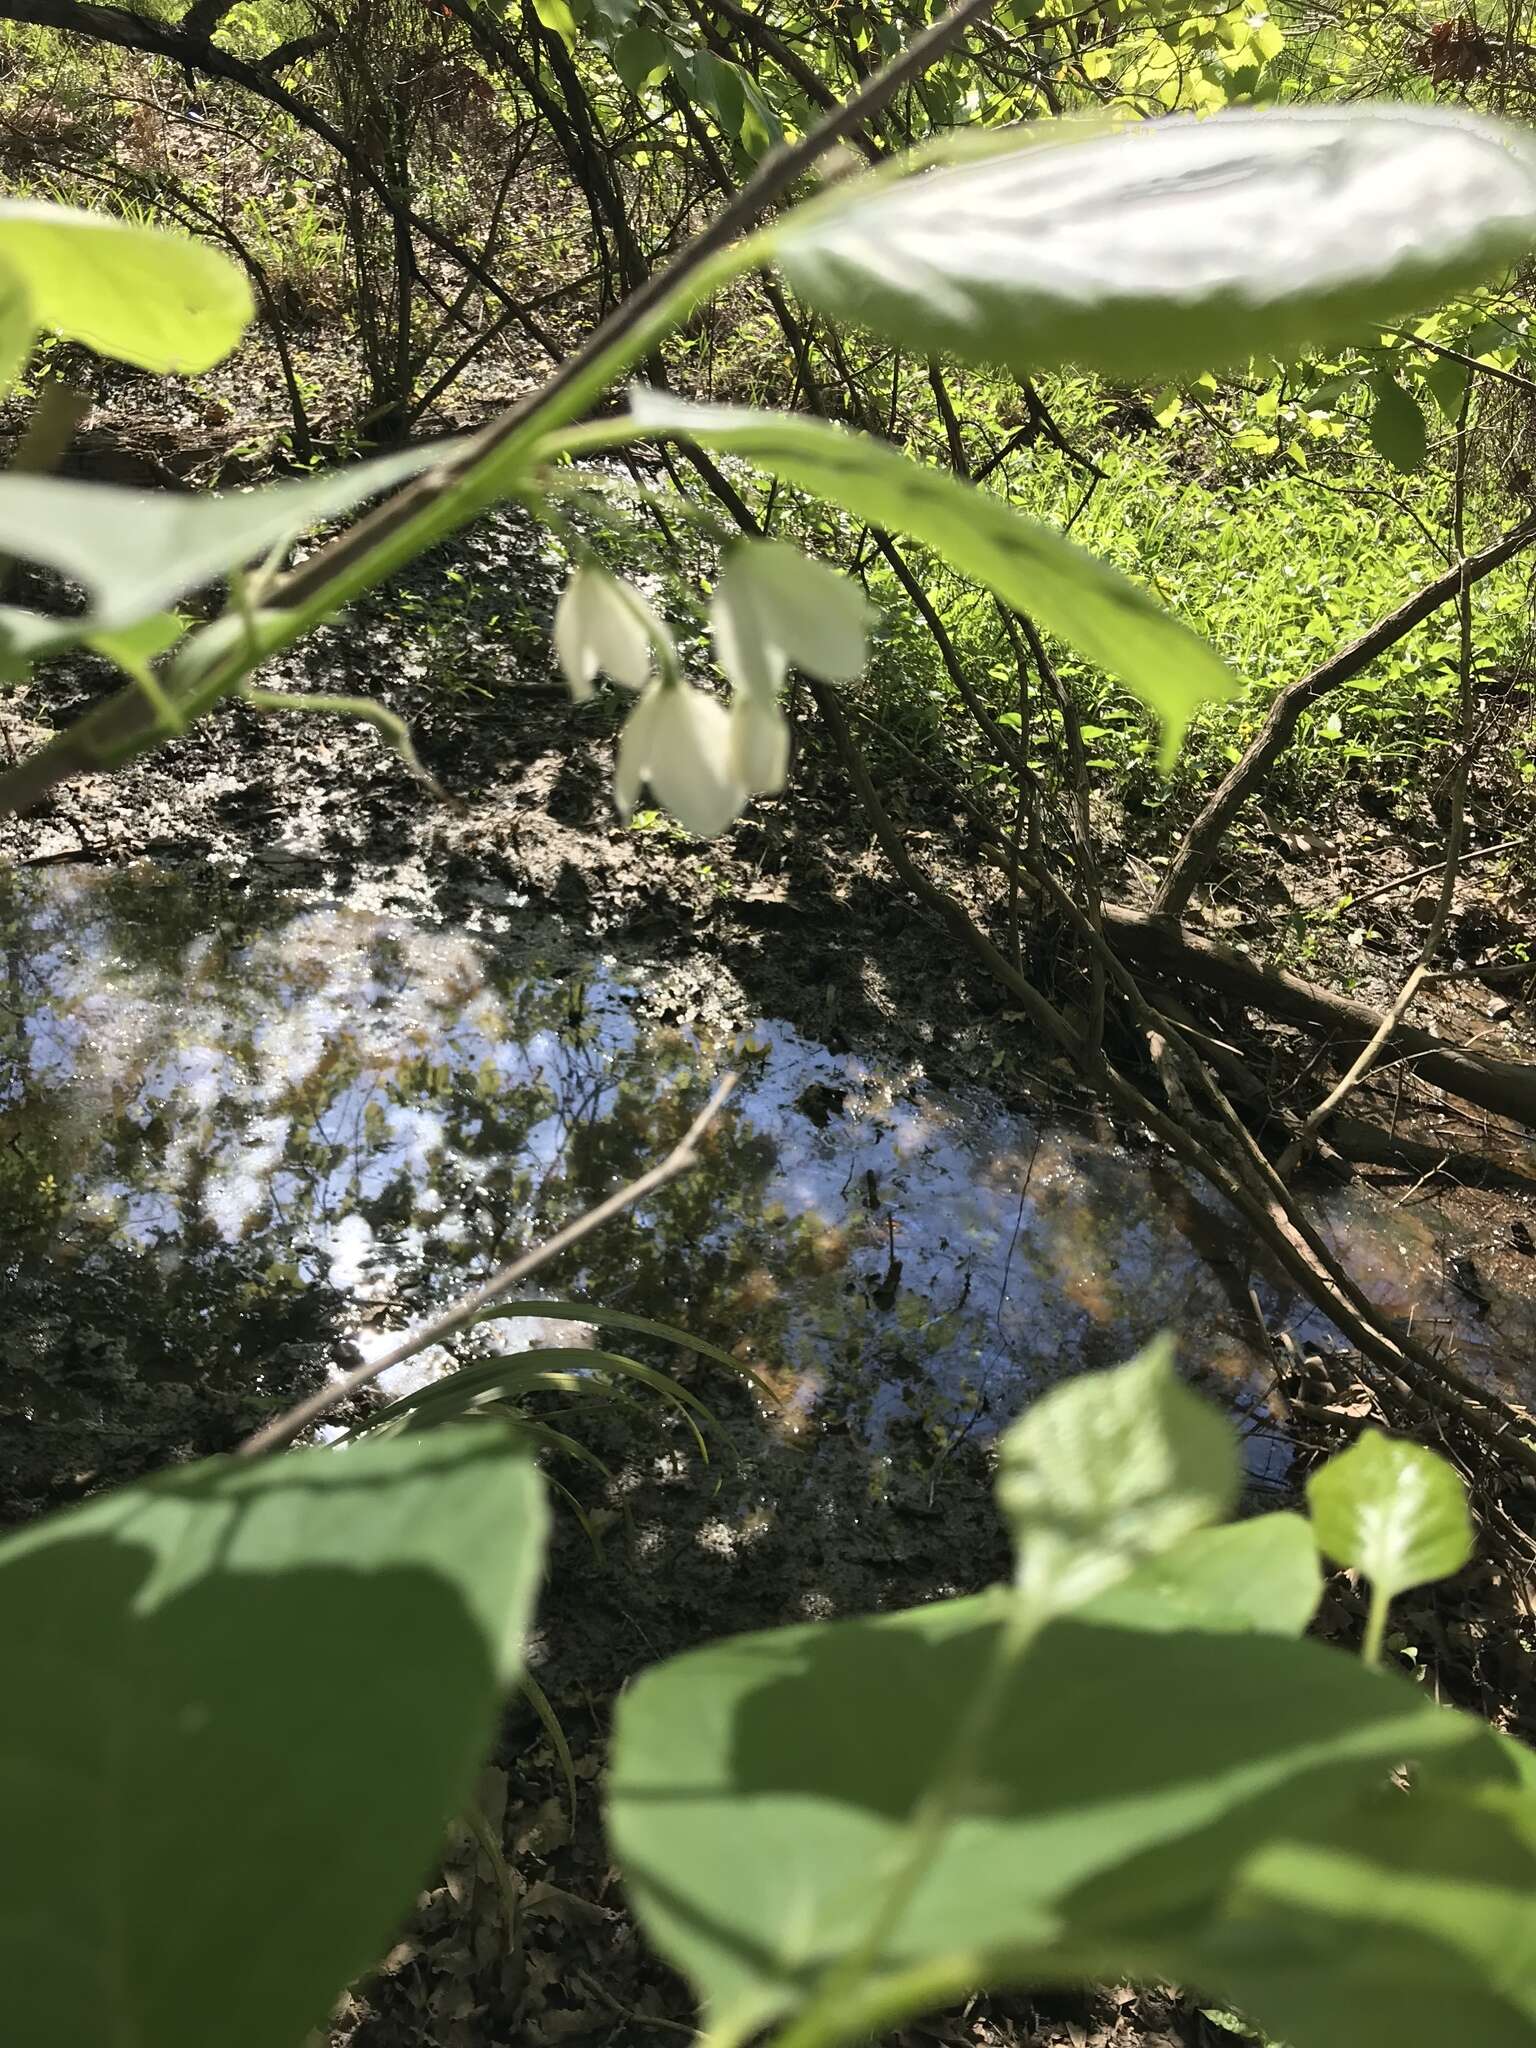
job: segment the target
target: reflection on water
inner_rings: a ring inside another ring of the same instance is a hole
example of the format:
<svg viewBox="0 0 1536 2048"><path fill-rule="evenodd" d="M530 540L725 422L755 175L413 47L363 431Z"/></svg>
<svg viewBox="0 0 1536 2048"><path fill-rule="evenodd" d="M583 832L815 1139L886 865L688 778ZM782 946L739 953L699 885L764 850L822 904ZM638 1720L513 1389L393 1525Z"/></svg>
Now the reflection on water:
<svg viewBox="0 0 1536 2048"><path fill-rule="evenodd" d="M930 1457L963 1428L1007 1419L1030 1390L1064 1373L1117 1361L1162 1325L1180 1328L1187 1365L1238 1390L1259 1384L1250 1285L1282 1311L1233 1227L1154 1166L1074 1130L1028 1123L979 1093L962 1101L878 1060L828 1052L783 1023L754 1020L722 978L579 956L558 928L473 907L456 923L287 892L259 901L155 873L53 869L19 875L0 899L0 1274L8 1288L0 1329L12 1417L92 1419L103 1344L148 1388L230 1386L254 1401L282 1392L273 1357L333 1358L343 1338L368 1350L656 1157L683 1129L719 1070L735 1065L743 1080L699 1170L584 1247L547 1288L681 1321L752 1362L785 1400L784 1428L855 1427L877 1443L927 1444ZM1475 1362L1496 1362L1519 1323L1529 1356L1531 1301L1501 1302L1486 1322L1445 1296L1431 1223L1354 1197L1332 1219L1397 1307L1423 1306ZM505 1345L579 1339L575 1326L493 1325Z"/></svg>

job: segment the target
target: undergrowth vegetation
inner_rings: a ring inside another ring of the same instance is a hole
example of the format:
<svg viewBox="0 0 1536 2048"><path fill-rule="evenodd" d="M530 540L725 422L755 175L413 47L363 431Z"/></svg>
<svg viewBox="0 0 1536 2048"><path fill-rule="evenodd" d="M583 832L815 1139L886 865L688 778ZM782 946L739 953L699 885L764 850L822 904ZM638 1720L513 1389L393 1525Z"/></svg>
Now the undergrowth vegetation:
<svg viewBox="0 0 1536 2048"><path fill-rule="evenodd" d="M1308 1510L1226 1522L1243 1490L1233 1429L1179 1380L1171 1346L1051 1390L998 1439L996 1496L1017 1552L1012 1584L893 1613L717 1642L648 1671L622 1701L605 1797L613 1852L637 1920L697 1993L707 2047L832 2048L992 1986L1176 1981L1300 2047L1529 2041L1536 2032L1536 1780L1528 1751L1382 1664L1391 1601L1462 1568L1475 1547L1466 1482L1500 1506L1483 1536L1526 1563L1536 1438L1519 1408L1376 1303L1294 1191L1376 1068L1397 1063L1508 1126L1536 1124L1530 1066L1408 1021L1446 942L1471 819L1497 818L1532 776L1527 602L1536 180L1522 25L1011 5L793 15L615 0L118 9L4 0L8 196L0 205L0 357L18 437L0 492L0 550L29 566L0 607L0 674L45 707L52 664L98 657L121 685L0 772L6 812L147 755L222 711L363 718L439 796L389 701L276 687L269 664L505 501L569 564L549 638L579 720L606 718L619 819L714 840L790 782L793 707L904 890L1090 1098L1204 1184L1350 1346L1392 1419L1311 1476ZM0 1544L0 1616L20 1673L0 1710L0 1945L27 2042L201 2042L214 1997L231 2048L295 2043L380 1953L454 1814L485 1844L513 1928L521 1892L475 1790L504 1699L523 1686L577 1795L562 1722L525 1667L552 1483L602 1550L564 1468L620 1484L581 1429L591 1403L669 1414L707 1457L715 1417L682 1376L621 1348L631 1336L744 1377L734 1352L611 1305L521 1300L526 1279L696 1165L733 1083L726 1079L665 1159L215 1458L47 1517ZM1425 811L1439 834L1422 940L1380 1009L1299 979L1306 919L1272 929L1267 961L1209 939L1224 906L1201 898L1269 805L1311 823L1349 797L1380 815ZM395 1365L497 1319L589 1324L592 1341L480 1357L349 1422L342 1443L287 1449ZM1199 991L1315 1030L1342 1067L1267 1101ZM966 893L915 855L904 807L936 781L999 891ZM1306 1639L1323 1556L1368 1585L1361 1661ZM456 562L429 621L444 645L519 608ZM225 488L193 494L91 475L92 457ZM127 433L93 446L92 404Z"/></svg>

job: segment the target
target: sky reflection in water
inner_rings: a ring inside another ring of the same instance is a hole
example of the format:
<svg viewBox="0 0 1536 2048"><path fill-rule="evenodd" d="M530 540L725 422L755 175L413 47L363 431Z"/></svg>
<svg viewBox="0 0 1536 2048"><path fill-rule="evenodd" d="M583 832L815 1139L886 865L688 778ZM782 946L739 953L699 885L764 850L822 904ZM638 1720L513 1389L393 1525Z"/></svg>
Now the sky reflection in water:
<svg viewBox="0 0 1536 2048"><path fill-rule="evenodd" d="M726 1065L743 1077L703 1168L591 1243L546 1288L682 1322L752 1362L784 1396L791 1429L847 1421L879 1444L911 1431L932 1445L1014 1414L1029 1391L1065 1373L1117 1362L1164 1325L1180 1329L1186 1364L1250 1402L1266 1371L1247 1296L1256 1285L1267 1312L1306 1316L1265 1280L1238 1232L1160 1167L1090 1135L1010 1115L981 1090L960 1099L876 1058L829 1052L784 1023L753 1018L730 983L573 954L569 935L530 916L456 923L287 892L260 903L199 889L185 877L79 868L23 873L0 900L6 979L0 991L0 1254L9 1266L131 1252L168 1273L188 1310L229 1280L229 1254L274 1302L322 1287L365 1352L636 1171L675 1138ZM1349 1190L1327 1212L1368 1281L1397 1307L1441 1317L1474 1368L1530 1355L1531 1301L1501 1302L1487 1324L1444 1294L1434 1221ZM581 1341L578 1325L493 1324L499 1344Z"/></svg>

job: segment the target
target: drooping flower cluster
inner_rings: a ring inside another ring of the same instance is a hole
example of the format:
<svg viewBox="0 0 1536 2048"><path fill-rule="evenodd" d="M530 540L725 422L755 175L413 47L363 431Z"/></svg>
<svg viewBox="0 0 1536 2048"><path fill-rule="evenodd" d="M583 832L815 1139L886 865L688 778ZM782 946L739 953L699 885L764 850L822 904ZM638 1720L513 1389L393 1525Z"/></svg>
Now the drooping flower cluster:
<svg viewBox="0 0 1536 2048"><path fill-rule="evenodd" d="M672 635L642 594L630 583L589 562L575 568L556 607L554 650L575 701L589 699L599 671L641 694L620 735L614 782L615 805L627 819L644 784L682 826L701 837L716 837L740 814L749 796L782 790L788 768L789 732L779 699L791 664L828 682L851 680L862 670L866 653L867 605L857 585L780 541L739 543L727 557L711 600L711 635L716 658L733 686L730 708L682 679Z"/></svg>

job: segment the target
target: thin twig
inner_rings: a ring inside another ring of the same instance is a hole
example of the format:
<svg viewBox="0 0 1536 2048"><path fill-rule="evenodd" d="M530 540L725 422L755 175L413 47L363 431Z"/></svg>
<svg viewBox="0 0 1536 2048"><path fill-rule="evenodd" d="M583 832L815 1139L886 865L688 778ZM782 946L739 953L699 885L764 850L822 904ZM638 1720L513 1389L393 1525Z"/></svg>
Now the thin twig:
<svg viewBox="0 0 1536 2048"><path fill-rule="evenodd" d="M1373 886L1350 897L1350 909L1441 873L1447 864L1443 858L1433 864ZM1521 834L1463 854L1460 861L1461 868L1525 845L1530 834Z"/></svg>
<svg viewBox="0 0 1536 2048"><path fill-rule="evenodd" d="M736 196L688 246L629 295L563 363L552 379L514 404L471 441L459 457L402 490L291 571L276 600L289 609L302 604L351 563L365 555L519 433L527 422L581 383L593 365L649 319L689 277L755 225L827 151L887 105L904 86L930 68L967 29L989 13L997 0L963 0L915 38L906 50L797 141L771 150Z"/></svg>
<svg viewBox="0 0 1536 2048"><path fill-rule="evenodd" d="M728 1072L677 1145L660 1162L607 1197L550 1238L515 1259L381 1356L334 1380L259 1429L238 1447L237 1456L255 1456L284 1446L326 1412L393 1367L466 1327L489 1305L547 1263L697 1164L699 1143L736 1085L737 1075Z"/></svg>
<svg viewBox="0 0 1536 2048"><path fill-rule="evenodd" d="M1210 865L1228 825L1292 739L1303 713L1328 692L1353 679L1442 605L1460 598L1464 589L1499 568L1536 541L1536 520L1527 517L1479 553L1460 559L1351 643L1276 694L1254 739L1205 804L1166 871L1153 906L1157 916L1178 919Z"/></svg>

